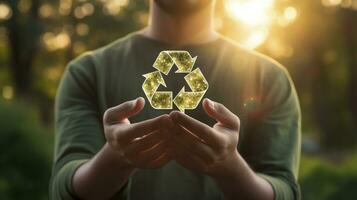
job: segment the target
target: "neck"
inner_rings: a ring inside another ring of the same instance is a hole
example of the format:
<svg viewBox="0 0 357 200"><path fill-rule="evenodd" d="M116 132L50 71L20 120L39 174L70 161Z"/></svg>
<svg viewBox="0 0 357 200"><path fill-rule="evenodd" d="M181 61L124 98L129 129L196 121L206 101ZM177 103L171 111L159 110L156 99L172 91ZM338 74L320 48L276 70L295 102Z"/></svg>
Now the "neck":
<svg viewBox="0 0 357 200"><path fill-rule="evenodd" d="M213 3L207 6L201 10L188 16L174 16L167 13L160 8L154 1L150 1L150 12L149 23L147 27L141 31L141 35L142 34L148 37L170 44L178 45L195 44L203 43L207 42L212 41L218 38L218 33L214 31L213 22L214 5Z"/></svg>

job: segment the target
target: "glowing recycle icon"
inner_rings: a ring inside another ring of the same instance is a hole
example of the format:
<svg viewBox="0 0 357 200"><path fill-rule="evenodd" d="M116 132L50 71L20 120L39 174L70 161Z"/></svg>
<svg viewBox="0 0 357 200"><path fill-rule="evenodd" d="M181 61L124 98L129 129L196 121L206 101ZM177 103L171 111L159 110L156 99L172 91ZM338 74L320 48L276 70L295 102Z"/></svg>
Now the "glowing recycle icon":
<svg viewBox="0 0 357 200"><path fill-rule="evenodd" d="M161 51L152 66L158 70L156 71L142 75L146 78L142 86L144 92L150 103L153 108L158 109L172 109L172 104L174 103L182 113L187 109L191 110L196 108L207 90L209 86L199 67L192 71L192 69L197 58L197 56L192 58L188 51ZM176 96L172 100L172 91L157 91L160 85L167 86L161 74L162 73L167 76L174 64L179 69L174 73L188 73L184 78L187 83L192 91L190 92L186 91L184 86Z"/></svg>

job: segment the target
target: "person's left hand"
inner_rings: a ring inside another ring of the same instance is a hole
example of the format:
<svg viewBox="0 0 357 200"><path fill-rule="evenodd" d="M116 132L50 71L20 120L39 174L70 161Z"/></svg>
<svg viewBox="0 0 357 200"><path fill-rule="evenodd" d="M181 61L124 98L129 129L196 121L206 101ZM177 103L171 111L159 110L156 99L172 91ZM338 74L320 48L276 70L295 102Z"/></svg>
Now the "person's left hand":
<svg viewBox="0 0 357 200"><path fill-rule="evenodd" d="M204 98L203 107L205 111L210 117L214 118L218 122L212 127L207 125L185 114L178 111L174 111L169 114L172 121L170 125L172 130L171 153L175 160L183 166L189 169L204 172L213 175L224 172L229 164L238 154L237 147L239 136L240 121L238 117L221 104Z"/></svg>

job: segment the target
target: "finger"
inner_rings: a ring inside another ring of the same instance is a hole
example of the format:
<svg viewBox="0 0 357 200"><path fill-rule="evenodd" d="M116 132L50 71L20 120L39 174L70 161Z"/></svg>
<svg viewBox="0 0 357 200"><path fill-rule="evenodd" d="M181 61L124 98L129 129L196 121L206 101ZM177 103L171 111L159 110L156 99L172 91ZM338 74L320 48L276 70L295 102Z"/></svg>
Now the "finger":
<svg viewBox="0 0 357 200"><path fill-rule="evenodd" d="M203 158L198 157L197 155L191 154L188 152L187 153L177 157L175 157L175 159L179 164L188 169L193 170L201 171L205 172L207 169L207 167L205 163L202 159Z"/></svg>
<svg viewBox="0 0 357 200"><path fill-rule="evenodd" d="M206 161L210 163L214 161L214 153L212 149L205 143L200 139L195 136L186 129L179 125L176 125L176 129L180 131L182 133L175 136L175 140L178 144L178 145L182 146L188 150L192 153L196 154L200 157L204 159Z"/></svg>
<svg viewBox="0 0 357 200"><path fill-rule="evenodd" d="M151 162L147 165L147 168L152 168L150 169L157 168L161 167L167 163L172 159L170 155L166 153L164 153L155 160Z"/></svg>
<svg viewBox="0 0 357 200"><path fill-rule="evenodd" d="M165 114L152 119L147 120L123 126L118 126L116 131L120 133L119 135L118 133L118 140L120 140L126 142L132 141L134 139L151 133L160 129L164 129L164 125L169 119L169 115Z"/></svg>
<svg viewBox="0 0 357 200"><path fill-rule="evenodd" d="M206 113L211 117L215 119L222 124L227 127L230 128L237 130L239 130L240 125L240 121L238 117L223 105L223 104L215 102L212 101L207 98L206 97L203 101L203 107Z"/></svg>
<svg viewBox="0 0 357 200"><path fill-rule="evenodd" d="M210 127L207 125L183 113L178 111L174 111L170 113L170 118L176 123L180 125L181 125L187 129L192 133L198 137L202 139L208 144L214 146L219 146L220 143L223 138Z"/></svg>
<svg viewBox="0 0 357 200"><path fill-rule="evenodd" d="M145 99L141 97L137 98L137 99L125 102L117 106L107 109L104 114L103 119L104 124L109 124L109 125L117 123L136 114L142 110L145 104Z"/></svg>
<svg viewBox="0 0 357 200"><path fill-rule="evenodd" d="M125 154L131 154L131 155L140 153L141 152L149 149L161 142L165 139L165 134L161 131L155 131L145 136L131 142L124 150Z"/></svg>
<svg viewBox="0 0 357 200"><path fill-rule="evenodd" d="M166 127L165 131L167 131L167 135L168 139L167 142L168 146L168 150L169 154L173 155L177 153L179 149L185 148L181 144L182 142L177 138L175 137L181 134L180 130L176 127L179 126L170 119L168 123L164 124L166 125Z"/></svg>
<svg viewBox="0 0 357 200"><path fill-rule="evenodd" d="M162 142L156 145L152 148L146 151L138 153L139 154L133 155L126 155L125 153L125 157L127 158L134 163L135 163L140 167L142 167L155 160L160 157L164 152L165 154L166 147L166 143L164 142Z"/></svg>

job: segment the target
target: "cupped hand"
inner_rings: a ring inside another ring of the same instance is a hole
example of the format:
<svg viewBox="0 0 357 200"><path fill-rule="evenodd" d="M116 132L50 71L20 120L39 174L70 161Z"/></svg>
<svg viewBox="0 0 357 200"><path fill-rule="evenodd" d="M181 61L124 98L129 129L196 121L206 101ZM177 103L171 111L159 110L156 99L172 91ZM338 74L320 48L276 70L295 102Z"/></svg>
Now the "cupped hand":
<svg viewBox="0 0 357 200"><path fill-rule="evenodd" d="M203 102L203 108L207 114L218 122L212 127L211 127L183 113L176 111L170 113L170 127L172 138L170 144L170 151L175 160L186 168L207 173L210 174L221 173L225 168L238 153L237 148L239 137L240 122L239 118L223 105L205 98Z"/></svg>
<svg viewBox="0 0 357 200"><path fill-rule="evenodd" d="M170 120L168 115L164 115L151 119L131 124L128 118L137 114L144 108L145 100L141 97L134 100L125 102L117 106L110 108L104 113L103 122L105 136L110 147L114 150L119 153L120 159L127 164L135 168L157 168L161 167L171 160L170 156L167 152L167 132L165 126Z"/></svg>

